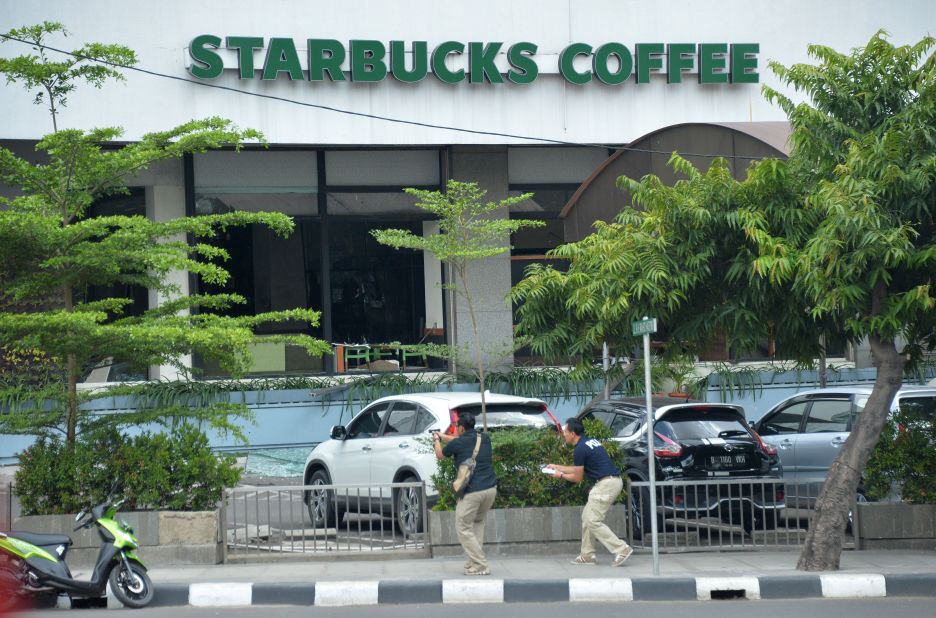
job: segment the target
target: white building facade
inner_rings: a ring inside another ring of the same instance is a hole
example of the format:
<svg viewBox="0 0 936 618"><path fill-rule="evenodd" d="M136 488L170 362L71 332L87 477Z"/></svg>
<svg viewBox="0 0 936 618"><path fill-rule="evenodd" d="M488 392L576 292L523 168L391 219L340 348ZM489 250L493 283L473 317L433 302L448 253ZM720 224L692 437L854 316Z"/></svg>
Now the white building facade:
<svg viewBox="0 0 936 618"><path fill-rule="evenodd" d="M444 270L429 257L378 247L367 232L375 227L403 227L429 235L435 227L402 191L403 187L442 188L448 179L477 181L493 200L529 190L536 196L508 216L545 219L548 226L513 239L514 250L476 269L484 340L493 346L512 339L512 309L503 298L524 267L564 240L560 214L574 193L611 154L651 133L682 124L783 122L785 115L760 94L763 83L786 92L767 66L771 60L786 66L809 61L807 46L818 43L845 52L862 45L880 28L897 44L913 43L936 30L936 9L931 0L726 1L714 2L607 0L479 0L469 3L423 0L362 3L145 0L130 3L113 0L0 0L0 31L48 21L63 22L71 36L47 41L50 46L71 51L86 42L120 43L137 51L141 71L125 70L126 81L77 89L59 115L59 127L86 129L120 125L127 141L198 118L220 116L263 132L269 147L198 155L149 170L131 183L136 189L129 199L99 205L100 212L140 212L157 219L234 209L279 210L296 217L296 233L284 241L252 227L217 239L233 253L231 290L246 295L251 312L307 307L323 311L323 324L312 332L299 325L279 326L349 344L443 340L459 343L470 339L463 303L443 296ZM22 154L52 127L48 112L17 84L0 87L0 144ZM292 349L257 347L257 373L301 373L350 369L359 362L307 358ZM5 58L29 52L27 45L7 40L0 47ZM191 294L200 285L180 272L179 281Z"/></svg>

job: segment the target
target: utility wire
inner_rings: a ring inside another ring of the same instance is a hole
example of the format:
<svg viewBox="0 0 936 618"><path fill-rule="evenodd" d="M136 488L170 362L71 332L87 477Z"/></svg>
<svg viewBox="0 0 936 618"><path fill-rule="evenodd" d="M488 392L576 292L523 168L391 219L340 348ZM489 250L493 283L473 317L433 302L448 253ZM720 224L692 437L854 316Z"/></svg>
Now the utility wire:
<svg viewBox="0 0 936 618"><path fill-rule="evenodd" d="M251 92L231 87L194 80L128 65L124 65L30 41L4 34L0 34L2 38L66 55L82 60L165 79L183 82L187 84L227 91L242 95L265 99L352 116L387 122L433 129L504 138L524 140L561 145L666 155L671 155L673 151L666 151L605 144L576 142L551 138L538 137L442 125L366 113L266 94ZM681 157L695 157L758 160L766 157L734 154L678 153Z"/></svg>

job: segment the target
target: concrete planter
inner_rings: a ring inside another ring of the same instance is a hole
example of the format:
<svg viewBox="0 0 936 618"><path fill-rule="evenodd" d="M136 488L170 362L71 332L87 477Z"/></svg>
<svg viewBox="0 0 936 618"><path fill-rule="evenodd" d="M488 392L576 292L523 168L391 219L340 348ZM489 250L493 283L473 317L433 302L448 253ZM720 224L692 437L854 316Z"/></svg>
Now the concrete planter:
<svg viewBox="0 0 936 618"><path fill-rule="evenodd" d="M899 503L858 503L858 525L861 549L919 549L932 550L936 549L936 505L918 505Z"/></svg>
<svg viewBox="0 0 936 618"><path fill-rule="evenodd" d="M489 556L508 555L542 555L564 553L577 554L581 539L581 518L582 506L540 507L505 509L493 509L487 514L484 539L485 551ZM454 511L429 511L428 529L433 556L459 555L462 551L457 539ZM622 539L626 533L626 505L618 504L612 507L605 521Z"/></svg>
<svg viewBox="0 0 936 618"><path fill-rule="evenodd" d="M195 512L153 511L118 513L117 519L126 521L133 529L140 543L138 555L149 568L174 564L218 564L222 562L222 547L219 531L219 516L216 510ZM73 533L75 525L74 515L21 516L14 521L13 529L48 534L66 534L72 538L73 544L67 556L67 561L71 568L93 566L97 558L101 545L96 526Z"/></svg>

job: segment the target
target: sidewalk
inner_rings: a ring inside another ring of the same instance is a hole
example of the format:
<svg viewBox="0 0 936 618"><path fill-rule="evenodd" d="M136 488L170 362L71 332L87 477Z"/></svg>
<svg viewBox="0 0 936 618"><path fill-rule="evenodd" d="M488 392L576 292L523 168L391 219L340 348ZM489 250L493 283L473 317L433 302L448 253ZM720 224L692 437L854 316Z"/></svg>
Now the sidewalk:
<svg viewBox="0 0 936 618"><path fill-rule="evenodd" d="M491 558L491 577L471 577L462 575L463 559L450 557L419 560L345 560L330 562L295 562L162 567L156 566L149 571L157 592L153 605L231 606L276 604L329 606L419 603L673 600L705 600L724 598L770 599L789 598L913 596L936 597L936 551L844 551L839 572L806 573L795 570L799 551L747 551L743 552L706 552L660 555L660 576L654 577L650 553L635 553L622 568L609 567L611 556L599 554L599 566L571 565L569 556Z"/></svg>

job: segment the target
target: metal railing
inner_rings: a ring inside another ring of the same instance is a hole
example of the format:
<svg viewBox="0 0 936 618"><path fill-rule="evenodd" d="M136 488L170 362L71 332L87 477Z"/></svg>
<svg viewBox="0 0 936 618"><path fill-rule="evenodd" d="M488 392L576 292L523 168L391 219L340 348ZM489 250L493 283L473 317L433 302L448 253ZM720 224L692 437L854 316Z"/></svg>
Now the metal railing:
<svg viewBox="0 0 936 618"><path fill-rule="evenodd" d="M0 530L8 531L12 527L13 519L13 483L0 484Z"/></svg>
<svg viewBox="0 0 936 618"><path fill-rule="evenodd" d="M804 543L820 487L819 483L793 483L777 479L726 479L699 481L662 481L656 483L658 547L662 552L770 549L799 546ZM628 516L627 537L634 547L648 548L652 545L649 498L649 482L628 482ZM857 547L851 529L857 529L857 509L853 503L850 513L855 519L850 523L844 545L847 549Z"/></svg>
<svg viewBox="0 0 936 618"><path fill-rule="evenodd" d="M343 556L359 559L365 554L376 555L400 554L411 557L429 557L428 535L425 530L428 523L425 483L421 482L403 482L380 485L312 485L239 487L227 490L220 517L225 561L264 561L286 559L326 557L330 559Z"/></svg>

